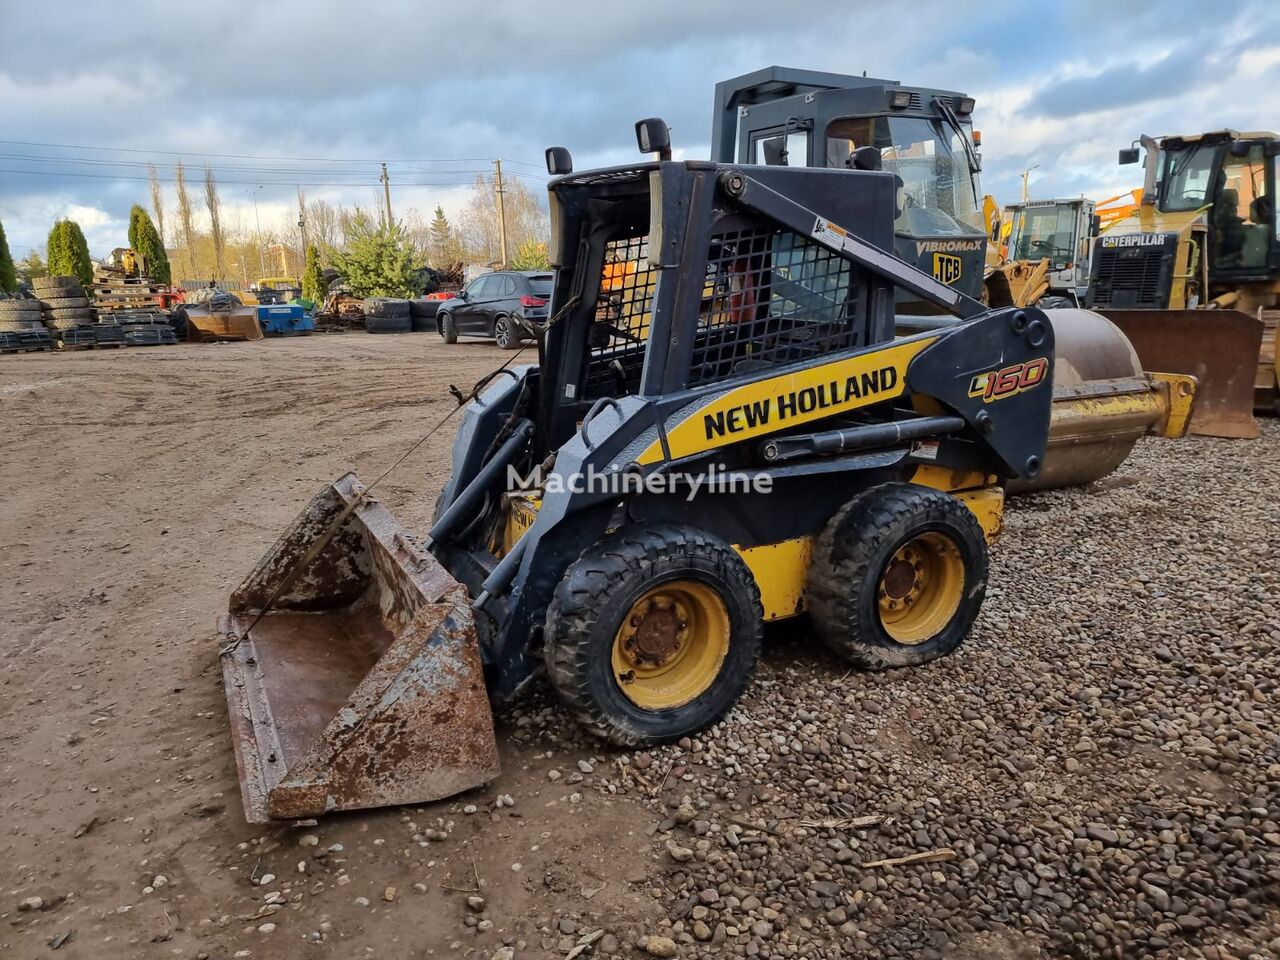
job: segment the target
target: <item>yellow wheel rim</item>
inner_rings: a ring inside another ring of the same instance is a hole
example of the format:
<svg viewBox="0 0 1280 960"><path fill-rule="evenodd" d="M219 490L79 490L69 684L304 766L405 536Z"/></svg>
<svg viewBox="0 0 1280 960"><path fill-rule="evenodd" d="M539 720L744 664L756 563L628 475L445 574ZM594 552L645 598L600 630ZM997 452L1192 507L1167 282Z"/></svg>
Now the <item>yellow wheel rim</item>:
<svg viewBox="0 0 1280 960"><path fill-rule="evenodd" d="M965 574L964 562L954 541L942 534L930 532L919 535L901 546L885 565L878 587L878 606L882 626L893 640L903 645L917 645L928 641L944 629L960 607L963 597Z"/></svg>
<svg viewBox="0 0 1280 960"><path fill-rule="evenodd" d="M727 608L715 589L696 581L678 580L652 588L636 601L623 619L614 639L611 659L614 678L623 694L636 706L649 710L670 709L691 702L712 686L729 651L730 625Z"/></svg>

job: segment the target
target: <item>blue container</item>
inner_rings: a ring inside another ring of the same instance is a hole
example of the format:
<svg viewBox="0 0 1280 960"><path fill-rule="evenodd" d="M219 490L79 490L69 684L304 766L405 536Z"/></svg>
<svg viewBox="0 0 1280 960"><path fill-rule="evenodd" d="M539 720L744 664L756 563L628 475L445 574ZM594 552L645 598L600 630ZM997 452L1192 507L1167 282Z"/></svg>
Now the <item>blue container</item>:
<svg viewBox="0 0 1280 960"><path fill-rule="evenodd" d="M256 307L256 317L265 336L281 336L307 334L315 329L314 322L301 305L286 304L284 305L260 305Z"/></svg>

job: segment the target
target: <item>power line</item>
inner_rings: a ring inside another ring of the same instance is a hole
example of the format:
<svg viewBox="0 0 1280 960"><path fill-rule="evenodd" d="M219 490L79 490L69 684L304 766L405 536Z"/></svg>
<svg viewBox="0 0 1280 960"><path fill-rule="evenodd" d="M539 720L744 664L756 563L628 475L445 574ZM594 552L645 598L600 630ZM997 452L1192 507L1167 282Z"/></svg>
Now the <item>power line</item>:
<svg viewBox="0 0 1280 960"><path fill-rule="evenodd" d="M380 185L377 177L364 181L326 182L300 181L291 179L264 183L260 178L248 180L218 179L219 185L270 186L288 187L293 186L332 187L376 187ZM149 177L106 174L107 173L82 173L71 171L53 171L0 169L0 173L18 175L41 176L58 178L71 177L106 180L141 182L149 182ZM471 179L456 181L404 181L399 185L430 187L472 186L475 182ZM172 184L178 182L174 177L159 177L160 182Z"/></svg>
<svg viewBox="0 0 1280 960"><path fill-rule="evenodd" d="M70 150L86 150L104 152L117 152L148 155L159 154L180 157L204 157L227 159L325 163L376 164L385 162L379 159L253 155L212 153L207 152L111 147L10 140L0 139L0 144ZM385 161L389 164L438 163L489 163L491 158L483 157L461 158L408 158ZM507 162L537 168L541 165L526 161L503 159Z"/></svg>

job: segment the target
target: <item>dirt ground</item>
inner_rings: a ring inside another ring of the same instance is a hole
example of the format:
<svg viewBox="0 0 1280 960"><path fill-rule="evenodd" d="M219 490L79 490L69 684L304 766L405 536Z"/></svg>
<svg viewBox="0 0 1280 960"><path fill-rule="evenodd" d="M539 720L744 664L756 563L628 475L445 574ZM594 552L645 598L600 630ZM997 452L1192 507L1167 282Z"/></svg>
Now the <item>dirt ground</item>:
<svg viewBox="0 0 1280 960"><path fill-rule="evenodd" d="M534 757L503 736L505 773L492 790L463 799L481 805L479 816L462 815L459 803L434 805L417 828L456 821L447 842L411 843L410 809L328 819L315 829L253 828L243 821L212 626L229 593L320 485L348 470L374 477L453 406L448 384L464 388L509 356L482 342L445 347L436 337L375 337L353 334L280 341L0 358L0 408L7 426L0 469L0 583L0 957L35 957L252 956L416 957L441 952L467 930L462 890L481 877L493 929L484 939L486 959L504 938L536 940L529 921L589 906L593 913L643 916L648 904L624 880L643 878L649 844L641 821L590 793L571 808L545 774L554 764L573 769L578 757ZM411 527L423 528L447 471L451 427L428 442L381 487L384 502ZM296 923L285 909L271 935L259 932L262 891L249 880L257 869L305 894ZM309 833L344 848L319 863L295 844ZM514 808L488 814L499 791L519 798ZM18 911L19 902L34 895L46 900L44 910ZM547 884L569 862L572 878ZM72 931L55 955L47 944ZM148 893L158 874L168 883Z"/></svg>
<svg viewBox="0 0 1280 960"><path fill-rule="evenodd" d="M350 334L268 342L0 358L0 584L0 959L48 958L564 958L585 933L607 931L586 956L635 956L638 935L673 935L681 955L1041 958L1050 956L1237 957L1280 955L1279 741L1276 720L1275 491L1280 426L1270 421L1258 442L1145 442L1131 462L1094 489L1045 494L1018 504L996 552L984 614L964 652L919 671L852 674L794 629L776 637L743 705L702 740L633 758L584 741L543 694L506 715L498 730L505 770L493 785L448 802L261 829L243 821L213 626L231 591L319 487L348 470L375 477L453 406L448 385L468 386L510 356L483 342L444 346L437 337ZM448 468L451 425L430 440L381 486L382 499L411 530L423 531ZM962 861L877 872L861 860L951 845ZM830 826L868 810L888 815L875 831Z"/></svg>

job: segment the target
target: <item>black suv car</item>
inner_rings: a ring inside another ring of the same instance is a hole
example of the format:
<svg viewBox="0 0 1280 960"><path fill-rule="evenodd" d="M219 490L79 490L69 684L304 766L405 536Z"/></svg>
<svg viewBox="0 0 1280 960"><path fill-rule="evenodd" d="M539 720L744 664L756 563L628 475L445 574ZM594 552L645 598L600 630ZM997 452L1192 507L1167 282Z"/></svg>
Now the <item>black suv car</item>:
<svg viewBox="0 0 1280 960"><path fill-rule="evenodd" d="M470 282L455 298L442 302L437 315L437 326L446 343L456 343L458 336L480 336L493 339L502 349L516 349L526 335L514 318L524 317L542 324L548 317L548 304L553 284L553 274L546 271L501 271L483 275Z"/></svg>

